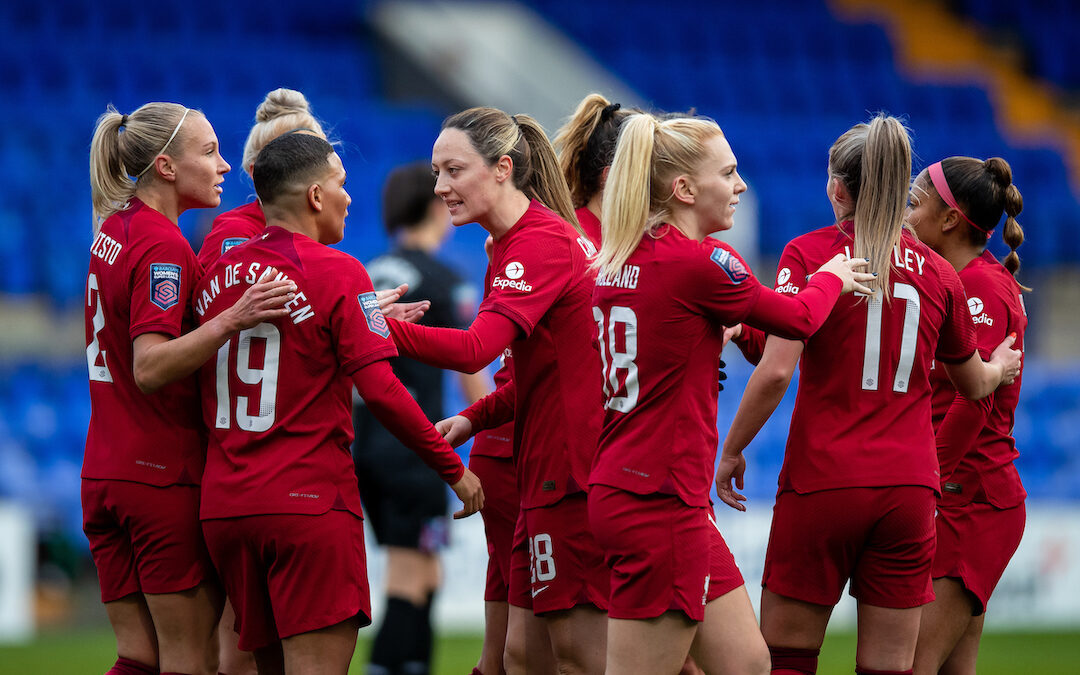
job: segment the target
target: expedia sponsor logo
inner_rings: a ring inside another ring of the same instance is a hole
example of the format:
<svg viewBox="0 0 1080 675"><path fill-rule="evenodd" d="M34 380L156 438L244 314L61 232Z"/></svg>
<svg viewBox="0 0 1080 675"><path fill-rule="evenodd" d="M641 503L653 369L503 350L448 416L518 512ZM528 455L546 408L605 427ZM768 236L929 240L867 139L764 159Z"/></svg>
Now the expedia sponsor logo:
<svg viewBox="0 0 1080 675"><path fill-rule="evenodd" d="M790 282L776 288L775 291L780 294L789 294L794 295L799 294L800 288L792 283Z"/></svg>
<svg viewBox="0 0 1080 675"><path fill-rule="evenodd" d="M492 282L492 289L512 289L524 292L530 292L534 289L532 285L523 280L507 279L497 275Z"/></svg>
<svg viewBox="0 0 1080 675"><path fill-rule="evenodd" d="M989 326L993 326L994 320L984 312L984 302L978 297L974 297L968 298L968 308L975 324L981 324Z"/></svg>
<svg viewBox="0 0 1080 675"><path fill-rule="evenodd" d="M508 278L515 280L519 279L524 275L525 269L522 263L515 261L508 263L504 271L504 272Z"/></svg>
<svg viewBox="0 0 1080 675"><path fill-rule="evenodd" d="M785 284L789 281L791 274L790 268L784 267L778 272L777 279L777 285L781 286Z"/></svg>

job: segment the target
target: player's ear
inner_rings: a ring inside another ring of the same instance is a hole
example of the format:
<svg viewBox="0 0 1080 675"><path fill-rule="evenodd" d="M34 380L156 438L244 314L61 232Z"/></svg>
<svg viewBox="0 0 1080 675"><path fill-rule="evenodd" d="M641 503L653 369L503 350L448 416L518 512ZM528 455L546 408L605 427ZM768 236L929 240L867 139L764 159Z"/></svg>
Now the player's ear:
<svg viewBox="0 0 1080 675"><path fill-rule="evenodd" d="M164 181L173 182L176 180L176 170L173 160L169 155L159 154L154 159L154 170Z"/></svg>
<svg viewBox="0 0 1080 675"><path fill-rule="evenodd" d="M672 187L672 194L674 198L686 205L693 205L695 202L695 189L689 176L684 174L676 177L673 182Z"/></svg>
<svg viewBox="0 0 1080 675"><path fill-rule="evenodd" d="M317 182L308 187L307 192L307 198L308 206L313 210L317 212L321 212L323 205L323 201L322 188Z"/></svg>
<svg viewBox="0 0 1080 675"><path fill-rule="evenodd" d="M959 212L953 208L947 208L941 223L941 229L942 233L948 233L961 225L961 217Z"/></svg>
<svg viewBox="0 0 1080 675"><path fill-rule="evenodd" d="M513 172L513 160L507 155L503 155L498 159L493 168L496 181L501 183L510 178Z"/></svg>

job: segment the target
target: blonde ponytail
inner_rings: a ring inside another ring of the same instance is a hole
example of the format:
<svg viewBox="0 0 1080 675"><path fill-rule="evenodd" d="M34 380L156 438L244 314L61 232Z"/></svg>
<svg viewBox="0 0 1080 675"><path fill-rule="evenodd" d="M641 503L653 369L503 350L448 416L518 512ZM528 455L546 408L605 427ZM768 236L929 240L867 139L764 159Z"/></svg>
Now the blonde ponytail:
<svg viewBox="0 0 1080 675"><path fill-rule="evenodd" d="M881 290L886 301L891 295L889 282L893 252L900 242L911 178L911 147L907 130L898 119L879 114L868 124L858 124L840 137L830 150L830 174L844 184L855 203L853 256L869 259L868 271L877 273L877 277L866 285Z"/></svg>
<svg viewBox="0 0 1080 675"><path fill-rule="evenodd" d="M602 206L601 249L592 266L605 275L616 273L633 252L646 232L670 219L673 181L679 176L693 174L705 156L707 140L724 134L713 120L703 117L664 117L662 121L651 115L643 113L632 115L623 123L605 188Z"/></svg>
<svg viewBox="0 0 1080 675"><path fill-rule="evenodd" d="M91 143L89 162L93 220L95 233L105 219L124 208L134 196L139 185L153 179L154 173L149 171L158 155L165 153L167 149L182 147L184 139L182 123L189 114L202 114L178 104L154 102L145 104L129 115L122 115L111 105L98 119Z"/></svg>
<svg viewBox="0 0 1080 675"><path fill-rule="evenodd" d="M637 247L648 225L651 205L651 178L657 121L649 114L637 114L630 117L623 125L609 172L602 202L601 248L592 266L604 276L610 276L618 271Z"/></svg>

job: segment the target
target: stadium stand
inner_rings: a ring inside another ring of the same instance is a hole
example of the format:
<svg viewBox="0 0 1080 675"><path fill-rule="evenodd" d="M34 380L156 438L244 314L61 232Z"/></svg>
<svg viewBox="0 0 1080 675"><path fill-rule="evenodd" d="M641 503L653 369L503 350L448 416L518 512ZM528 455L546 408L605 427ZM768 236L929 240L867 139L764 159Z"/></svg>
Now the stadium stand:
<svg viewBox="0 0 1080 675"><path fill-rule="evenodd" d="M255 107L267 91L282 85L302 89L342 145L353 201L343 249L365 261L386 245L378 223L378 189L388 168L427 155L445 111L432 103L391 102L381 96L379 56L365 16L373 3L329 0L315 13L300 3L267 10L255 0L218 4L148 3L135 12L116 0L93 3L1 3L0 84L6 99L0 131L0 164L6 184L0 195L0 288L4 295L40 300L56 312L80 312L91 227L86 157L94 121L110 102L125 112L149 100L176 100L206 111L234 168L226 183L222 210L247 201L254 191L237 163ZM695 109L716 118L730 137L745 176L760 197L760 250L774 258L790 238L830 221L823 190L826 149L838 133L877 109L906 116L915 132L918 168L949 154L1002 155L1010 160L1027 205L1022 219L1033 234L1021 251L1027 269L1080 262L1080 210L1061 156L1051 149L1012 148L999 133L986 91L977 85L936 85L906 80L897 69L888 35L877 25L840 22L822 0L787 0L769 3L699 3L689 24L654 21L657 3L532 0L529 4L659 109ZM0 360L0 498L31 504L41 529L63 531L83 546L79 513L79 469L89 412L85 367L77 347L63 364ZM1080 500L1080 440L1075 422L1080 414L1080 371L1037 363L1037 354L1027 370L1017 430L1021 472L1033 498ZM1039 0L1047 12L1031 12L1004 2L955 2L954 7L989 25L1011 25L1031 51L1035 72L1065 87L1080 88L1077 9L1067 0ZM770 495L782 456L786 417L780 413L757 441L748 488L750 495ZM462 238L446 250L482 276L484 263L477 239ZM196 249L212 214L187 214L180 224ZM733 402L749 371L738 366L724 395ZM44 185L57 199L40 200Z"/></svg>

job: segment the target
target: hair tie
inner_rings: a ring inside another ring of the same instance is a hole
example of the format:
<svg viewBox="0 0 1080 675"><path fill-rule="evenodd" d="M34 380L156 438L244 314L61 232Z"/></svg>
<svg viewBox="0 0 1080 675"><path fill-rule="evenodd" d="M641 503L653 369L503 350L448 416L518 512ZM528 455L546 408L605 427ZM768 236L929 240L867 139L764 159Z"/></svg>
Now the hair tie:
<svg viewBox="0 0 1080 675"><path fill-rule="evenodd" d="M929 166L927 170L932 183L937 191L939 195L946 204L957 211L966 222L976 229L990 236L994 230L990 229L988 230L974 223L963 211L958 205L949 187L943 171L942 163L939 161Z"/></svg>
<svg viewBox="0 0 1080 675"><path fill-rule="evenodd" d="M129 115L125 114L123 114L121 118L120 125L121 127L125 127L127 124L129 119Z"/></svg>
<svg viewBox="0 0 1080 675"><path fill-rule="evenodd" d="M621 103L612 103L604 108L601 114L600 121L605 122L613 116L613 114L621 108Z"/></svg>
<svg viewBox="0 0 1080 675"><path fill-rule="evenodd" d="M159 151L154 156L146 167L135 176L139 178L144 174L154 165L156 157L161 154L163 154L177 135L190 110L186 108L184 112L169 138Z"/></svg>
<svg viewBox="0 0 1080 675"><path fill-rule="evenodd" d="M290 135L295 133L306 132L314 135L318 135L315 130L307 127L298 127L289 130L279 135L280 136L285 136Z"/></svg>

